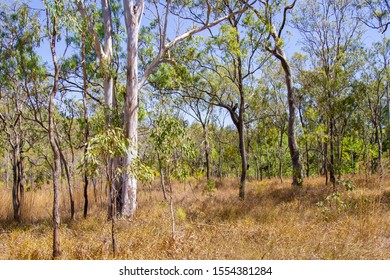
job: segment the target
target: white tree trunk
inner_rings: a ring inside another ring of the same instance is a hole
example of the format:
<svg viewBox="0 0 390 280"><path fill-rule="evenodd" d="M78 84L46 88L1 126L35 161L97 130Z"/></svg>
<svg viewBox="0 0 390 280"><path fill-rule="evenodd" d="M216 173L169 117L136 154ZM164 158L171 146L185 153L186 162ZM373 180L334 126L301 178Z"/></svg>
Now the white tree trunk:
<svg viewBox="0 0 390 280"><path fill-rule="evenodd" d="M127 34L127 71L126 92L124 108L124 122L125 136L130 140L130 144L124 159L124 165L127 170L123 174L123 183L121 200L122 208L122 216L130 218L134 216L136 209L137 180L130 170L133 163L137 156L138 136L137 132L138 124L138 46L139 30L144 7L144 0L136 1L134 6L133 1L123 0L125 12L125 18Z"/></svg>

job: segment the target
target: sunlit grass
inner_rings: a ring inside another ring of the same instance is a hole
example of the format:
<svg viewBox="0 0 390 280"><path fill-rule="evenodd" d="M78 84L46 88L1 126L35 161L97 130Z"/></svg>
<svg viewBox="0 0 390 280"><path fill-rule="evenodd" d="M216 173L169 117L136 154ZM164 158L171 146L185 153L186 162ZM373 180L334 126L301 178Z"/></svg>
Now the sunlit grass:
<svg viewBox="0 0 390 280"><path fill-rule="evenodd" d="M356 187L352 192L341 188L337 196L332 196L333 191L331 187L324 184L324 178L315 178L305 179L305 186L299 194L294 195L287 177L282 184L278 179L248 182L246 198L243 202L238 199L238 179L229 178L215 184L217 188L212 191L204 191L206 184L204 180L191 180L185 184L174 183L174 208L176 220L175 240L171 238L171 223L168 203L163 200L163 196L157 182L151 186L140 186L138 198L138 212L132 221L118 219L116 223L117 259L390 259L390 178L381 179L373 177L367 183L364 178L352 177L352 181ZM50 259L52 239L51 217L52 193L50 186L43 186L41 190L26 192L21 224L12 221L11 190L0 188L0 259ZM70 221L68 197L65 186L62 192L62 206L61 247L63 259L112 259L111 222L107 220L106 206L96 202L91 189L89 216L86 220L82 218L82 189L76 185L75 194L77 213L74 221Z"/></svg>

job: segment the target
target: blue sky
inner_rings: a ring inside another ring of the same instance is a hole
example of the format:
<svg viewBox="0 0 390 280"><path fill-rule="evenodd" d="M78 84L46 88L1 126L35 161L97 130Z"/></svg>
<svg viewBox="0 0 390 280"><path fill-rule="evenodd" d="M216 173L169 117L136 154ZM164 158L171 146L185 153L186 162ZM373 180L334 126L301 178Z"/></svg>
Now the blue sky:
<svg viewBox="0 0 390 280"><path fill-rule="evenodd" d="M295 52L300 51L300 47L298 43L300 37L298 32L289 28L285 29L289 31L290 35L287 35L285 31L284 36L286 39L286 45L285 49L286 53L290 56L294 54ZM384 36L375 30L367 30L364 36L363 40L367 46L371 46L372 42L381 40L382 36ZM51 60L49 47L47 43L43 43L41 47L38 52L42 57L44 61L49 61ZM33 8L40 9L44 9L43 1L39 0L31 0L29 5ZM64 43L58 45L59 49L59 55L61 52L61 47L63 47ZM8 0L7 2L14 2ZM388 34L390 31L387 31ZM145 22L145 16L144 19Z"/></svg>

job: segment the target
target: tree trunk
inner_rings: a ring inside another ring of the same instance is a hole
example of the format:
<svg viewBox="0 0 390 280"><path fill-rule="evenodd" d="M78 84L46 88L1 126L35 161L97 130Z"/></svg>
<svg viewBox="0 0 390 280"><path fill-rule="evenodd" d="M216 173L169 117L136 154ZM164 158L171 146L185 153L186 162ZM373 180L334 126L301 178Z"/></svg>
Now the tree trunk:
<svg viewBox="0 0 390 280"><path fill-rule="evenodd" d="M133 163L137 156L138 134L137 136L138 122L138 44L139 30L144 8L144 0L137 0L135 6L130 0L123 0L123 2L125 13L125 19L127 35L127 70L126 91L124 109L124 127L125 135L129 140L130 144L124 158L125 173L123 171L123 183L121 197L122 203L121 212L122 216L130 218L134 216L136 208L137 181L135 176L129 172L129 168Z"/></svg>
<svg viewBox="0 0 390 280"><path fill-rule="evenodd" d="M378 125L377 126L375 122L375 134L376 140L378 147L378 152L379 170L380 178L382 178L384 173L383 162L382 142L381 136L381 134L380 136Z"/></svg>
<svg viewBox="0 0 390 280"><path fill-rule="evenodd" d="M222 182L222 174L223 176L222 171L222 142L220 139L218 142L218 173L219 181Z"/></svg>
<svg viewBox="0 0 390 280"><path fill-rule="evenodd" d="M163 194L164 200L167 201L167 199L165 187L164 176L165 176L161 161L159 153L157 154L159 167L160 177L160 181Z"/></svg>
<svg viewBox="0 0 390 280"><path fill-rule="evenodd" d="M247 162L246 149L244 131L244 125L242 117L241 116L240 121L238 126L239 142L239 147L241 158L241 171L240 184L239 195L240 199L244 199L245 197L246 180L247 174Z"/></svg>
<svg viewBox="0 0 390 280"><path fill-rule="evenodd" d="M84 157L85 159L88 149L87 145L89 138L89 122L87 104L87 71L85 57L85 35L86 34L82 33L82 45L81 52L82 60L83 82L83 116L85 124L84 131ZM88 214L88 187L89 181L87 171L86 169L83 176L84 178L84 183L83 192L84 198L83 217L86 218ZM95 198L96 202L96 184L94 184Z"/></svg>
<svg viewBox="0 0 390 280"><path fill-rule="evenodd" d="M70 208L70 217L72 221L74 219L75 209L73 196L73 192L71 184L71 180L70 176L67 162L60 147L60 145L57 140L57 145L60 156L60 159L63 164L63 167L65 172L69 194Z"/></svg>
<svg viewBox="0 0 390 280"><path fill-rule="evenodd" d="M310 170L309 153L308 145L308 141L306 138L305 143L306 161L306 177L308 178L310 175ZM301 110L301 106L299 106L298 111L302 127L304 131L304 135L305 133L306 135L305 124L303 120L303 116Z"/></svg>
<svg viewBox="0 0 390 280"><path fill-rule="evenodd" d="M54 195L53 200L53 258L57 258L60 254L60 239L59 235L60 223L60 211L59 213L60 202L60 154L57 146L55 142L54 129L54 99L57 91L58 85L58 66L55 66L56 70L55 79L49 103L49 138L54 160L53 173L53 191ZM55 50L52 58L55 60Z"/></svg>
<svg viewBox="0 0 390 280"><path fill-rule="evenodd" d="M331 117L329 122L330 126L329 128L330 132L330 155L330 166L329 173L330 181L332 184L334 190L336 190L336 184L335 171L334 148L334 121L333 117Z"/></svg>
<svg viewBox="0 0 390 280"><path fill-rule="evenodd" d="M14 220L18 222L20 221L20 207L19 186L20 180L19 176L20 172L19 171L19 145L15 145L13 149L12 163L13 179L12 196L13 214Z"/></svg>
<svg viewBox="0 0 390 280"><path fill-rule="evenodd" d="M9 183L9 168L8 164L9 158L9 154L7 149L5 149L4 157L5 167L5 185L6 189L8 189Z"/></svg>
<svg viewBox="0 0 390 280"><path fill-rule="evenodd" d="M283 182L283 139L284 129L282 129L280 134L279 145L279 177L282 184Z"/></svg>
<svg viewBox="0 0 390 280"><path fill-rule="evenodd" d="M260 168L259 166L260 170L260 181L264 180L263 179L263 165L262 161L263 151L262 147L261 138L259 142L260 149L259 164Z"/></svg>
<svg viewBox="0 0 390 280"><path fill-rule="evenodd" d="M169 170L167 175L170 192L170 199L169 204L170 208L171 224L171 237L174 241L175 237L175 219L173 205L173 194L172 183L170 177L170 175Z"/></svg>
<svg viewBox="0 0 390 280"><path fill-rule="evenodd" d="M328 143L326 139L322 144L323 146L323 167L325 178L325 185L328 185L329 178L328 175L328 165L329 167L328 160Z"/></svg>
<svg viewBox="0 0 390 280"><path fill-rule="evenodd" d="M294 189L298 189L302 186L303 180L302 163L301 165L300 155L296 139L295 131L296 123L296 112L295 97L293 85L291 69L289 64L286 58L284 51L278 47L274 53L274 54L280 61L285 74L285 79L287 88L288 100L289 115L288 122L288 144L290 152L292 164L293 171L293 180L292 184Z"/></svg>
<svg viewBox="0 0 390 280"><path fill-rule="evenodd" d="M210 149L209 145L207 128L205 124L202 124L204 140L205 161L205 162L207 183L208 182L209 182L211 178L210 158Z"/></svg>
<svg viewBox="0 0 390 280"><path fill-rule="evenodd" d="M22 142L23 140L20 135L21 131L21 117L22 116L18 115L14 124L13 125L13 141L11 140L11 136L12 135L8 134L8 139L12 149L12 161L11 159L12 167L13 180L12 189L12 195L13 215L15 221L20 222L24 197L24 181L23 158L23 146ZM19 111L19 102L17 98L15 100L15 106Z"/></svg>
<svg viewBox="0 0 390 280"><path fill-rule="evenodd" d="M310 167L309 152L308 144L306 141L305 145L306 155L306 177L309 178L310 174Z"/></svg>
<svg viewBox="0 0 390 280"><path fill-rule="evenodd" d="M59 67L57 61L56 53L57 29L57 18L54 16L52 16L52 28L50 45L52 58L54 67L54 76L53 85L50 96L49 103L49 139L51 148L53 153L54 165L52 169L53 175L53 211L52 215L53 219L53 258L55 259L61 255L60 247L60 237L59 233L60 225L60 210L59 212L60 204L60 172L61 168L60 163L60 154L55 140L54 119L54 100L58 89L59 73ZM47 10L47 16L49 16L49 12Z"/></svg>
<svg viewBox="0 0 390 280"><path fill-rule="evenodd" d="M239 147L241 158L241 171L240 186L239 195L240 199L245 199L245 192L247 176L247 172L248 166L246 149L245 138L245 125L244 121L245 109L245 95L243 82L242 67L242 63L241 58L239 55L237 58L237 69L236 69L238 76L238 86L240 97L239 112L238 117L233 108L231 115L235 115L235 121L239 136ZM239 35L237 35L237 42L240 43ZM238 31L237 26L236 29Z"/></svg>

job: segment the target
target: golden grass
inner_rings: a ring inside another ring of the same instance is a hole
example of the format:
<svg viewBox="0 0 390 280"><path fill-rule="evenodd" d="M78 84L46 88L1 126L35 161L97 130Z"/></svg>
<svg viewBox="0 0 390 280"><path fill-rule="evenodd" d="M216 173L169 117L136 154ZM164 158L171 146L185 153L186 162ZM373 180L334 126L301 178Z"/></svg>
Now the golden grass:
<svg viewBox="0 0 390 280"><path fill-rule="evenodd" d="M356 186L355 191L340 190L340 195L331 197L332 187L324 185L324 178L307 178L301 193L293 195L288 178L282 184L278 179L248 182L246 199L242 202L238 198L237 179L231 178L216 183L218 189L212 192L204 192L205 182L193 180L186 183L174 185L174 207L176 215L176 226L175 239L171 239L171 223L168 203L163 201L162 194L157 182L152 188L140 186L138 198L138 210L135 218L131 221L117 219L116 234L118 249L116 259L390 259L390 179L371 178L368 184L360 176L352 179ZM52 241L51 214L52 192L50 187L44 187L38 191L27 192L22 223L12 222L11 190L0 189L0 259L50 259ZM77 213L74 221L69 221L68 198L65 188L62 196L61 259L112 259L111 236L111 223L107 219L105 207L94 202L92 190L90 194L91 205L88 219L82 219L82 188L76 188L75 193Z"/></svg>

